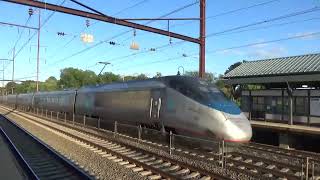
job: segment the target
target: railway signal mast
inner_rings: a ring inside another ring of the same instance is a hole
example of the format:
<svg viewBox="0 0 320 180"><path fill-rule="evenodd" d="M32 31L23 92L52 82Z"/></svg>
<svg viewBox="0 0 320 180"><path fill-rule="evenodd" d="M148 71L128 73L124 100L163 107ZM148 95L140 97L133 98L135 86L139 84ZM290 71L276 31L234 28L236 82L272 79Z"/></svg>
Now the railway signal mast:
<svg viewBox="0 0 320 180"><path fill-rule="evenodd" d="M203 78L205 74L205 38L206 40L205 33L205 28L206 0L199 0L200 6L200 18L161 18L155 19L149 18L149 20L165 20L169 21L182 20L200 20L200 34L199 38L195 38L180 34L161 29L156 28L132 22L130 21L138 20L142 20L142 18L138 19L121 19L109 16L92 8L81 3L75 0L69 0L95 13L93 13L76 9L66 7L52 4L38 1L22 0L0 0L2 1L19 4L36 7L40 8L59 12L78 16L86 18L93 19L119 25L150 32L163 35L168 37L175 38L194 43L199 44L199 77Z"/></svg>

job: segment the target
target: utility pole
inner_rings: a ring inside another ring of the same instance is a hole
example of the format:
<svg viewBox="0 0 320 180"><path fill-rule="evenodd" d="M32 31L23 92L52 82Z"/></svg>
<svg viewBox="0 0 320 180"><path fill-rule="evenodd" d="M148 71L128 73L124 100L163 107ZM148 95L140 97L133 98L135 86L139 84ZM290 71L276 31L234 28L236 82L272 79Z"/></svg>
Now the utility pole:
<svg viewBox="0 0 320 180"><path fill-rule="evenodd" d="M2 70L3 74L2 79L2 83L3 93L5 89L4 84L4 60L3 63L3 68ZM1 94L4 95L4 94L5 93Z"/></svg>
<svg viewBox="0 0 320 180"><path fill-rule="evenodd" d="M7 81L11 81L9 80L5 80L4 77L4 73L5 69L4 65L5 61L15 61L13 60L14 58L13 56L13 59L9 59L5 58L4 59L0 59L1 62L2 60L3 66L2 70L1 69L0 71L2 71L3 75L1 76L3 76L2 79L2 85L3 91L5 87L4 82ZM1 94L4 95L4 93ZM13 78L12 80L13 83ZM13 75L11 76L13 77Z"/></svg>
<svg viewBox="0 0 320 180"><path fill-rule="evenodd" d="M37 50L37 70L36 85L36 92L40 91L39 90L39 66L40 50L40 29L41 13L40 8L37 10L39 10L38 13L39 13L38 20L38 35Z"/></svg>
<svg viewBox="0 0 320 180"><path fill-rule="evenodd" d="M206 0L200 0L200 36L199 38L200 42L199 44L200 48L199 48L200 50L199 55L200 53L199 60L199 76L200 78L204 78L205 74L205 56L206 32L206 20L205 22L206 14Z"/></svg>
<svg viewBox="0 0 320 180"><path fill-rule="evenodd" d="M15 62L15 46L13 49L12 65L12 84L13 86L14 80L14 76ZM14 87L12 86L12 95L14 91Z"/></svg>

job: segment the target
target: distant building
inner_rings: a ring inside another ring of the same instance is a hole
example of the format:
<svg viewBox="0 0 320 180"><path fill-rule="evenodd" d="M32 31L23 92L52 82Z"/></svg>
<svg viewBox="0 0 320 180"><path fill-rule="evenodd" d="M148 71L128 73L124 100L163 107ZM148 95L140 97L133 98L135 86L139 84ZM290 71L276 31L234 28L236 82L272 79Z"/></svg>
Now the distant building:
<svg viewBox="0 0 320 180"><path fill-rule="evenodd" d="M234 87L240 85L242 89L241 96L241 110L252 120L260 120L282 122L290 124L297 124L320 125L320 54L305 54L307 55L293 56L245 62L226 74L224 77L226 83ZM256 90L251 89L258 86L263 88L262 89Z"/></svg>

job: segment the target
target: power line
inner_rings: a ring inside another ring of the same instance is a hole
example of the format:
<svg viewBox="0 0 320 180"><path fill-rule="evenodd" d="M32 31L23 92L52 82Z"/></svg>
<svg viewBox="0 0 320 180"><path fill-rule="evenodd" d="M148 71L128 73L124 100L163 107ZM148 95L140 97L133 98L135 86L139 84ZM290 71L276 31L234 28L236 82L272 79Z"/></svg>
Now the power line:
<svg viewBox="0 0 320 180"><path fill-rule="evenodd" d="M151 0L142 0L130 6L120 10L117 12L113 14L113 16L123 13L123 12L136 7L140 5L149 1Z"/></svg>
<svg viewBox="0 0 320 180"><path fill-rule="evenodd" d="M313 8L288 14L273 18L265 20L252 23L236 27L228 29L218 32L208 34L206 37L214 36L228 32L234 31L236 30L245 28L262 24L270 22L275 21L292 17L296 16L313 12L320 10L320 8L318 7L313 7Z"/></svg>
<svg viewBox="0 0 320 180"><path fill-rule="evenodd" d="M254 43L247 44L243 45L235 46L227 48L206 51L207 54L220 52L228 50L243 48L248 47L259 45L267 44L272 43L283 41L286 41L294 39L298 39L308 37L316 36L320 35L320 30L319 32L309 33L304 35L292 36L290 37L273 40L266 41ZM129 66L122 68L116 69L119 70L125 69L127 68L131 68L133 67L144 66L159 63L180 59L193 56L199 54L197 53L192 53L189 55L185 56L181 55L176 57L169 58L164 60L153 61L149 63L138 64Z"/></svg>
<svg viewBox="0 0 320 180"><path fill-rule="evenodd" d="M217 35L215 36L220 36L234 34L239 34L237 33L252 31L256 30L265 29L269 28L282 26L292 24L303 22L311 21L316 20L320 20L320 18L310 18L308 19L300 20L287 22L283 23L274 24L265 26L258 27L256 28L252 28L243 30L235 31L227 33L225 33ZM213 37L212 35L211 37Z"/></svg>
<svg viewBox="0 0 320 180"><path fill-rule="evenodd" d="M263 2L261 3L255 4L248 6L232 10L220 13L215 15L209 16L206 18L206 20L210 20L218 17L231 14L242 11L257 7L262 6L275 2L279 1L281 0L272 0L270 1ZM194 21L188 21L188 22L172 25L171 28L173 27L185 25L196 22Z"/></svg>
<svg viewBox="0 0 320 180"><path fill-rule="evenodd" d="M17 40L14 44L13 48L15 48L20 40L22 36L22 33L23 35L25 28L24 30L23 28L21 33L19 33L19 36ZM27 20L24 26L28 26L27 25L31 18L31 15L30 15Z"/></svg>
<svg viewBox="0 0 320 180"><path fill-rule="evenodd" d="M151 52L156 52L156 50L162 49L168 47L170 47L174 45L180 44L185 42L187 41L179 41L171 44L169 44L171 43L163 45L153 48L151 48L155 50L148 49L138 52L123 56L114 58L109 60L111 62L116 61L122 59L129 58L127 57L135 56L137 55L146 53ZM122 60L121 62L123 62Z"/></svg>
<svg viewBox="0 0 320 180"><path fill-rule="evenodd" d="M253 46L266 44L273 43L277 42L290 40L294 39L298 39L306 37L311 37L320 35L320 31L318 32L310 33L302 35L293 36L285 38L278 39L274 40L260 42L247 44L238 46L234 46L229 48L220 49L209 51L206 52L208 53L214 53L228 50L241 48Z"/></svg>
<svg viewBox="0 0 320 180"><path fill-rule="evenodd" d="M29 38L15 54L14 58L16 58L24 48L31 40L37 33L37 31L36 31L32 34L31 38L30 36ZM49 20L54 14L56 11L53 11L44 21L41 25L40 28L42 28ZM66 0L62 0L64 1L61 3L60 2L60 6L64 4Z"/></svg>
<svg viewBox="0 0 320 180"><path fill-rule="evenodd" d="M245 7L232 10L220 13L215 15L209 16L205 19L210 19L226 15L241 11L246 10L260 6L262 6L272 3L279 1L281 0L270 0L272 1L261 2L263 3L254 4L250 6Z"/></svg>
<svg viewBox="0 0 320 180"><path fill-rule="evenodd" d="M114 36L106 40L102 41L99 42L91 46L77 52L67 57L61 59L57 61L53 62L53 64L58 64L56 63L62 62L73 57L83 53L91 49L95 48L99 46L105 42L107 42L113 39L128 33L134 30L131 29L126 31L125 31ZM174 13L178 12L194 5L200 2L197 1L183 6L168 13L159 17L160 18L165 17ZM150 20L143 25L145 25L149 24L155 20ZM52 65L51 63L50 65Z"/></svg>
<svg viewBox="0 0 320 180"><path fill-rule="evenodd" d="M113 16L117 15L127 10L138 6L151 0L142 0L130 6L120 10L112 15ZM59 50L66 47L68 45L75 40L78 36L74 35L76 36L74 36L65 44L57 50L55 52L51 58L56 56L58 53L57 54L58 50ZM93 23L90 27L93 27L91 26L95 25L101 21L97 21ZM84 31L87 27L86 27L82 29L78 34L79 34Z"/></svg>

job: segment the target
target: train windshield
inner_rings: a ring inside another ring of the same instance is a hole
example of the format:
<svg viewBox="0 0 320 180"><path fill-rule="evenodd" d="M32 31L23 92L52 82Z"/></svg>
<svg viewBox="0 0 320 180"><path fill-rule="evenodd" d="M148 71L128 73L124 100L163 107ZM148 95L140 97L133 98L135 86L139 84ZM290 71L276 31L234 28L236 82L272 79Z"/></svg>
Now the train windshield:
<svg viewBox="0 0 320 180"><path fill-rule="evenodd" d="M176 79L170 81L169 86L174 89L175 89L186 96L204 105L208 106L217 110L232 114L239 114L240 110L238 106L230 100L213 84L211 84L201 80L195 81L195 79Z"/></svg>
<svg viewBox="0 0 320 180"><path fill-rule="evenodd" d="M240 114L241 112L240 108L233 102L225 96L223 92L222 92L213 84L208 84L207 82L201 81L200 80L200 84L199 88L202 94L207 97L205 102L204 103L208 106L220 111L231 114Z"/></svg>

